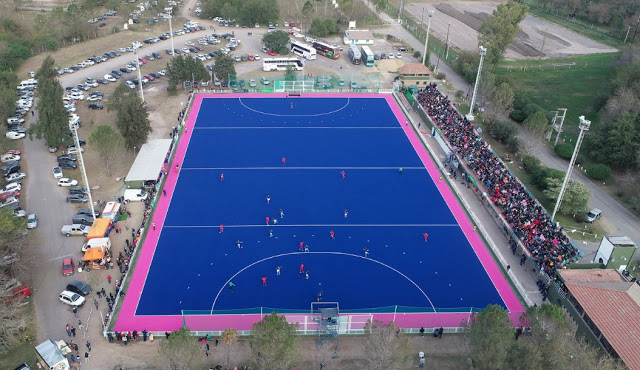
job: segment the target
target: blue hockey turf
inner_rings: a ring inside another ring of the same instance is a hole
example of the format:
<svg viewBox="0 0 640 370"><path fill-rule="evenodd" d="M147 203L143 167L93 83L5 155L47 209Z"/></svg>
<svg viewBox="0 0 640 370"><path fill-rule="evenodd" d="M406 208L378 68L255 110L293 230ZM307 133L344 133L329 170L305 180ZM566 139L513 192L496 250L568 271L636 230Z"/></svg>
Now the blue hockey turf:
<svg viewBox="0 0 640 370"><path fill-rule="evenodd" d="M468 311L470 307L483 308L488 304L504 305L503 301L387 103L383 98L319 98L207 98L201 105L196 124L136 311L136 315L177 315L183 310L216 312L264 307L307 312L320 291L327 302L339 302L341 310L373 309L379 307L404 306ZM300 241L309 246L309 252L299 251ZM228 288L229 280L236 284L232 293ZM263 286L262 276L267 277L267 287ZM429 234L427 244L422 236L425 232ZM281 275L276 275L276 267L281 266Z"/></svg>

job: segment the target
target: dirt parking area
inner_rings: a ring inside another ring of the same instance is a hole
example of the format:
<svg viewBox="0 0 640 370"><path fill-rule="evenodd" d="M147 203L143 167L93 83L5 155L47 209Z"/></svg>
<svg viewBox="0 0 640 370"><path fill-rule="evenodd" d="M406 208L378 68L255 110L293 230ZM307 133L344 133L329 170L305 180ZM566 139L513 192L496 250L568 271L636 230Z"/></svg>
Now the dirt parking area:
<svg viewBox="0 0 640 370"><path fill-rule="evenodd" d="M509 47L506 54L506 59L513 60L536 58L556 58L577 55L612 52L618 51L616 49L602 44L555 24L528 14L521 24L521 31L517 34L516 39ZM477 38L478 30L483 22L496 8L502 2L474 1L451 1L447 2L434 1L406 4L404 9L420 22L423 11L434 10L435 13L431 21L431 32L442 41L446 39L448 25L451 24L450 35L450 42L453 47L465 50L477 50L478 44Z"/></svg>

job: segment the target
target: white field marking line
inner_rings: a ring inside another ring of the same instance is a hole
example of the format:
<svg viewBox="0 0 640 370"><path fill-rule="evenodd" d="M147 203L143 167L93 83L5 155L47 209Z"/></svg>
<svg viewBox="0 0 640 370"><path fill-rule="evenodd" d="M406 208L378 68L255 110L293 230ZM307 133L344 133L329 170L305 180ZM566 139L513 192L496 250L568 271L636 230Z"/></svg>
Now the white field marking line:
<svg viewBox="0 0 640 370"><path fill-rule="evenodd" d="M54 257L44 261L41 261L45 263L54 261L71 257L77 256L77 253L73 253L65 255Z"/></svg>
<svg viewBox="0 0 640 370"><path fill-rule="evenodd" d="M247 109L256 113L273 116L282 117L314 117L332 114L340 111L344 109L349 105L350 101L350 97L348 97L345 105L333 111L323 113L299 115L295 114L287 115L283 114L279 114L269 113L261 111L248 107L242 100L242 98L238 98L241 105Z"/></svg>
<svg viewBox="0 0 640 370"><path fill-rule="evenodd" d="M436 312L435 307L430 299L427 295L421 288L421 287L408 277L396 269L384 263L364 256L341 252L293 252L270 256L254 262L246 266L237 272L223 284L216 296L212 305L211 311L211 315L213 315L213 311L218 298L222 292L235 277L245 270L257 264L274 258L286 256L302 254L302 255L317 254L329 254L340 255L359 258L377 263L397 273L413 284L424 296L428 301L435 313Z"/></svg>
<svg viewBox="0 0 640 370"><path fill-rule="evenodd" d="M263 227L267 228L282 227L359 227L454 227L458 228L459 224L346 224L342 225L332 224L304 224L288 225L278 224L274 225L258 224L246 224L244 225L224 225L225 228L240 228ZM163 228L219 228L219 225L163 225Z"/></svg>
<svg viewBox="0 0 640 370"><path fill-rule="evenodd" d="M404 170L425 170L425 167L404 167L400 166L396 167L293 167L282 166L278 167L212 167L210 168L206 167L202 167L182 168L182 170L392 170L390 169L397 170L401 168Z"/></svg>
<svg viewBox="0 0 640 370"><path fill-rule="evenodd" d="M298 127L276 126L271 127L257 126L235 126L233 127L199 127L195 129L200 130L214 130L237 129L364 129L368 130L375 129L402 129L402 127L382 127L364 126L360 127L352 126L343 126L339 127L329 126L306 126Z"/></svg>

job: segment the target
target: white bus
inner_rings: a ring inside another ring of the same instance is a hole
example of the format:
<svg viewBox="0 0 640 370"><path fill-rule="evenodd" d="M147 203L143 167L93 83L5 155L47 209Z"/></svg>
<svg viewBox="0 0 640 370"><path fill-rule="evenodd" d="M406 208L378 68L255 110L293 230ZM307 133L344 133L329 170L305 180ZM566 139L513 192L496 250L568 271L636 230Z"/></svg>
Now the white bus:
<svg viewBox="0 0 640 370"><path fill-rule="evenodd" d="M287 66L291 66L297 71L302 71L304 67L303 62L297 58L287 58L285 57L281 58L263 58L263 71L287 71Z"/></svg>
<svg viewBox="0 0 640 370"><path fill-rule="evenodd" d="M18 90L31 89L36 88L37 86L38 81L35 79L29 79L21 82L17 87Z"/></svg>
<svg viewBox="0 0 640 370"><path fill-rule="evenodd" d="M295 54L308 60L316 60L316 49L312 46L292 39L290 42L291 43L290 50Z"/></svg>

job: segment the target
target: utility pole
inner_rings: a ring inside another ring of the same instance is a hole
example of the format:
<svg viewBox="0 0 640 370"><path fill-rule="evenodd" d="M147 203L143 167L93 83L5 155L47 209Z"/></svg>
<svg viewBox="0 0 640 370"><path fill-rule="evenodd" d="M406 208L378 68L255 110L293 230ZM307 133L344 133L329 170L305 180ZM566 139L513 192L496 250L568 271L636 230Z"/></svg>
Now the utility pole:
<svg viewBox="0 0 640 370"><path fill-rule="evenodd" d="M140 88L140 96L143 103L145 102L144 97L143 89L143 85L141 73L142 62L140 62L138 53L139 47L134 42L134 50L136 57L137 61L138 59L137 66L138 76L138 80Z"/></svg>
<svg viewBox="0 0 640 370"><path fill-rule="evenodd" d="M171 52L171 56L174 56L175 50L174 44L174 40L172 28L172 20L173 16L174 15L170 14L169 21L170 29L171 47L172 48Z"/></svg>
<svg viewBox="0 0 640 370"><path fill-rule="evenodd" d="M446 39L446 45L445 60L448 60L449 47L449 43L450 25L451 25L449 22L448 27Z"/></svg>
<svg viewBox="0 0 640 370"><path fill-rule="evenodd" d="M559 208L572 172L575 161L584 137L585 132L589 130L591 122L592 121L586 120L584 116L579 116L580 121L579 126L580 131L572 157L570 161L569 166L562 185L551 217L552 221L555 221L555 216Z"/></svg>
<svg viewBox="0 0 640 370"><path fill-rule="evenodd" d="M425 41L424 51L422 63L423 65L425 64L428 51L428 42L429 38L430 30L431 19L434 13L434 11L429 9L428 14L428 26Z"/></svg>
<svg viewBox="0 0 640 370"><path fill-rule="evenodd" d="M480 58L477 75L476 80L474 86L472 97L469 113L466 117L469 121L473 121L474 119L473 110L475 102L478 86L482 68L483 64L483 61L486 54L487 50L485 47L481 46L479 47L480 53Z"/></svg>
<svg viewBox="0 0 640 370"><path fill-rule="evenodd" d="M559 140L560 135L562 132L562 127L566 116L567 108L558 108L556 112L556 115L552 124L552 128L557 132L557 135L554 143L554 147L556 146ZM564 111L563 112L562 116L558 115L559 110L560 111ZM558 117L560 120L559 124L558 122Z"/></svg>
<svg viewBox="0 0 640 370"><path fill-rule="evenodd" d="M401 1L398 14L398 23L402 24L402 16L404 4L404 0L401 0Z"/></svg>
<svg viewBox="0 0 640 370"><path fill-rule="evenodd" d="M80 144L77 130L78 126L73 124L73 129L74 139L81 168L81 170L84 182L88 194L90 209L91 207L92 217L96 220L95 213L94 204L92 198L91 192L91 188L86 174L86 169L84 163L82 151Z"/></svg>
<svg viewBox="0 0 640 370"><path fill-rule="evenodd" d="M630 31L630 29L633 27L629 25L628 26L628 30L627 32L624 40L623 43L627 43L626 42L629 35Z"/></svg>

